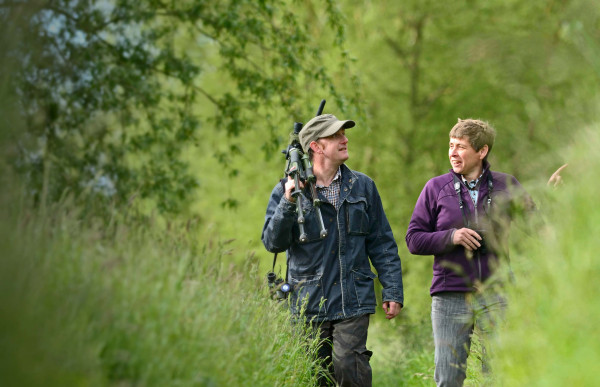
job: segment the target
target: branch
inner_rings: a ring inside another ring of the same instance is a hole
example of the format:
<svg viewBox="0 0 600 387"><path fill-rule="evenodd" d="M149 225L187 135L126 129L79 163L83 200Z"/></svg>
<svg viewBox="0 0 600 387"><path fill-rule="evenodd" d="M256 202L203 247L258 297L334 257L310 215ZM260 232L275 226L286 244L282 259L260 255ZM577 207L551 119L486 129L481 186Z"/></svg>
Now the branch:
<svg viewBox="0 0 600 387"><path fill-rule="evenodd" d="M219 45L220 47L224 47L225 45L222 41L207 32L203 29L198 26L199 25L194 24L194 28L199 32L205 36L209 38ZM258 71L262 71L262 68L257 64L246 56L242 59L250 64L254 69ZM257 44L258 46L262 48L264 46Z"/></svg>
<svg viewBox="0 0 600 387"><path fill-rule="evenodd" d="M427 108L429 107L434 103L448 90L449 86L448 84L444 84L436 89L434 92L430 93L427 97L422 100L420 104L422 108Z"/></svg>
<svg viewBox="0 0 600 387"><path fill-rule="evenodd" d="M406 68L410 67L408 62L406 58L406 51L394 40L390 37L386 35L385 35L384 39L385 41L388 45L396 54Z"/></svg>

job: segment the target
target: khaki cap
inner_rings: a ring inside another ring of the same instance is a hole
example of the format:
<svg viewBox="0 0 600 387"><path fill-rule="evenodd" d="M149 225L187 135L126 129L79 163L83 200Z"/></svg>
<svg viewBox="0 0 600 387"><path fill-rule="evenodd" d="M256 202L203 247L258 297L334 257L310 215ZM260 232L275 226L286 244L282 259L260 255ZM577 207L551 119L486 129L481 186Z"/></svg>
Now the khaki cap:
<svg viewBox="0 0 600 387"><path fill-rule="evenodd" d="M307 152L310 147L310 143L324 137L327 137L336 133L342 128L347 129L355 126L355 122L351 120L346 120L342 121L337 119L333 114L323 114L313 118L303 127L299 133L299 140L304 151Z"/></svg>

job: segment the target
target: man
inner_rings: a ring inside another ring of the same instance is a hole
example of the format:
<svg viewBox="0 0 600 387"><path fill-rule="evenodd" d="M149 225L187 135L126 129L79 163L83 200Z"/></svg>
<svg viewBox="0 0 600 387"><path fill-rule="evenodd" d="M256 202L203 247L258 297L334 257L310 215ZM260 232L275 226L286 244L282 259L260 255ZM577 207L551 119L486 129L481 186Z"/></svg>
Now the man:
<svg viewBox="0 0 600 387"><path fill-rule="evenodd" d="M533 209L532 203L515 177L502 173L491 171L487 158L493 146L496 132L488 123L475 119L459 120L450 132L449 155L451 170L446 174L433 178L427 182L418 199L407 231L406 240L409 251L413 254L434 255L433 278L430 293L432 297L432 322L435 346L435 379L438 386L461 386L466 376L466 364L474 328L485 337L492 329L497 312L503 310L505 304L503 299L491 285L491 277L498 265L500 258L508 258L506 240L509 223L517 208ZM486 373L485 347L483 347L483 368Z"/></svg>
<svg viewBox="0 0 600 387"><path fill-rule="evenodd" d="M327 235L324 239L320 238L320 225L307 188L300 197L305 218L304 229L309 240L301 243L295 200L292 193L296 185L291 177L283 184L274 186L267 208L262 240L267 250L274 253L288 251L288 281L293 287L290 297L291 312L297 317L302 311L325 342L319 351L319 356L337 384L343 386L370 386L372 377L369 361L372 353L366 347L369 314L376 313L376 300L374 286L376 275L371 272L370 261L376 269L383 287L382 300L387 319L393 319L403 306L403 290L401 264L396 243L375 184L368 176L348 168L344 163L348 158L348 140L344 130L356 126L352 120L341 121L331 114L324 114L311 119L299 133L299 143L312 160L318 195Z"/></svg>

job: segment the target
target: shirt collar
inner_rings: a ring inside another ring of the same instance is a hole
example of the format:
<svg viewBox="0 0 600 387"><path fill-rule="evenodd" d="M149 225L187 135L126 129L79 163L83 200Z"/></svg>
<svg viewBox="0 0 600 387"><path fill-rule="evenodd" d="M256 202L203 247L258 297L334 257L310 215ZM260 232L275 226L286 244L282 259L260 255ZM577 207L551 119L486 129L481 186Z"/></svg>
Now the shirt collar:
<svg viewBox="0 0 600 387"><path fill-rule="evenodd" d="M334 177L331 182L330 185L332 184L341 178L341 167L338 167L338 169L335 176ZM317 188L327 188L323 185L316 185Z"/></svg>
<svg viewBox="0 0 600 387"><path fill-rule="evenodd" d="M483 174L483 171L482 173L478 178L474 180L468 181L465 179L464 175L461 175L462 180L465 184L468 189L471 190L475 190L478 186L478 184Z"/></svg>

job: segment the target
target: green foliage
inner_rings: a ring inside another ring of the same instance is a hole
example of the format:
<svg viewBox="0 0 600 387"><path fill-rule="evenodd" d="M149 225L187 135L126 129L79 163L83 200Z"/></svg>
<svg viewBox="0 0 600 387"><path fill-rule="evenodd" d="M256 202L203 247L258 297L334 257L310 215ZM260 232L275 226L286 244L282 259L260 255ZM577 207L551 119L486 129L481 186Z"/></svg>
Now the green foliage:
<svg viewBox="0 0 600 387"><path fill-rule="evenodd" d="M433 377L433 343L431 339L430 323L428 320L411 323L402 317L398 319L389 321L382 318L371 322L368 343L368 348L374 352L371 362L373 370L373 386L436 386Z"/></svg>
<svg viewBox="0 0 600 387"><path fill-rule="evenodd" d="M596 150L600 144L599 127L597 123L589 127L577 136L574 145L563 153L570 164L563 174L565 184L545 195L543 210L544 222L534 236L520 241L517 255L513 259L517 282L509 292L509 309L506 323L498 340L499 351L496 356L497 377L499 384L509 386L537 386L592 385L596 384L595 365L600 360L597 345L600 338L597 324L600 314L594 287L600 272L600 264L597 259L600 214L596 205L597 191L597 180L595 172L600 165L600 159Z"/></svg>
<svg viewBox="0 0 600 387"><path fill-rule="evenodd" d="M303 385L313 383L306 342L290 333L285 313L267 301L260 287L272 256L264 252L259 240L267 198L283 171L283 150L294 121L307 122L322 98L327 99L326 112L358 122L349 132L350 166L375 178L403 260L406 306L397 319L385 322L380 311L373 318L369 337L375 385L433 385L433 350L429 317L431 257L411 256L402 242L416 198L428 178L447 171L446 138L457 117L488 119L498 130L498 141L490 157L494 169L514 174L535 197L548 222L539 233L518 239L511 254L517 280L511 296L507 325L498 338L495 374L500 385L593 385L597 332L590 322L599 319L590 287L598 270L593 259L595 245L594 178L597 123L600 25L597 5L589 0L519 2L500 0L477 2L327 0L204 1L4 1L0 6L0 134L3 195L22 178L28 187L3 202L5 209L23 208L21 216L3 212L0 269L0 376L21 385L173 385ZM570 183L548 196L540 186L555 169L569 160ZM468 386L482 384L476 349L469 360ZM193 217L196 225L184 232L170 214ZM38 199L39 213L20 203L22 191ZM130 215L141 209L146 216L122 220L126 206ZM12 182L7 161L23 173ZM78 204L55 206L58 201L76 197ZM148 215L157 207L170 217ZM247 250L257 250L261 259L251 257ZM575 134L588 125L592 133ZM216 241L237 238L226 245ZM92 217L103 212L102 222ZM578 138L578 145L564 152Z"/></svg>
<svg viewBox="0 0 600 387"><path fill-rule="evenodd" d="M342 2L350 20L358 26L348 31L348 42L359 55L358 67L361 71L367 114L371 118L367 123L372 130L364 135L357 133L359 168L382 182L395 181L391 188L382 187L383 195L408 197L410 204L398 203L392 210L392 217L403 219L409 216L418 192L428 178L446 171L447 162L444 144L448 142L448 132L458 118L480 118L491 122L498 130L498 142L490 157L494 168L509 171L523 181L536 177L542 167L547 175L555 166L528 167L541 154L568 140L571 130L593 120L597 91L593 85L598 84L597 57L593 52L599 38L597 33L598 11L592 1L551 2L461 1L455 2L391 1L374 3L360 0ZM394 164L404 175L417 177L397 180L397 169L381 167Z"/></svg>
<svg viewBox="0 0 600 387"><path fill-rule="evenodd" d="M431 276L431 257L411 256L403 241L416 199L427 180L448 170L447 147L449 131L458 118L474 117L489 121L498 131L497 141L489 158L493 169L513 174L529 189L534 182L547 179L564 160L562 152L577 131L587 123L597 121L598 49L598 7L591 1L546 2L466 1L451 2L421 1L373 1L349 0L340 3L349 23L347 43L357 58L356 66L360 72L367 120L348 131L350 159L346 164L373 177L377 184L402 257L408 308L404 317L412 321L427 321L430 301L427 292Z"/></svg>
<svg viewBox="0 0 600 387"><path fill-rule="evenodd" d="M206 2L202 1L163 2L118 0L112 1L81 1L50 0L33 2L5 2L0 7L1 20L18 43L6 53L18 71L8 79L18 100L18 109L25 124L16 166L29 178L30 189L39 201L54 201L67 190L78 196L105 197L118 204L126 204L133 195L148 200L162 212L178 213L187 208L187 200L201 182L190 170L182 151L202 141L206 131L222 131L231 139L260 122L273 133L285 115L297 114L305 98L301 91L307 88L325 88L340 100L327 69L320 63L321 51L312 41L306 26L291 11L287 2L279 0ZM331 28L336 29L336 45L344 43L340 22L330 6ZM237 154L237 146L233 144L227 152L215 153L226 167L228 156Z"/></svg>
<svg viewBox="0 0 600 387"><path fill-rule="evenodd" d="M3 317L0 323L0 384L25 386L102 385L188 386L259 385L287 386L314 385L316 364L312 359L318 342L308 339L308 332L294 331L284 304L272 302L267 296L266 281L257 271L257 260L251 255L236 258L227 241L208 240L198 244L194 222L164 229L115 220L110 226L103 222L83 221L72 206L64 203L48 210L46 218L28 209L16 218L16 209L2 217L2 238L3 258L0 262L0 311Z"/></svg>

